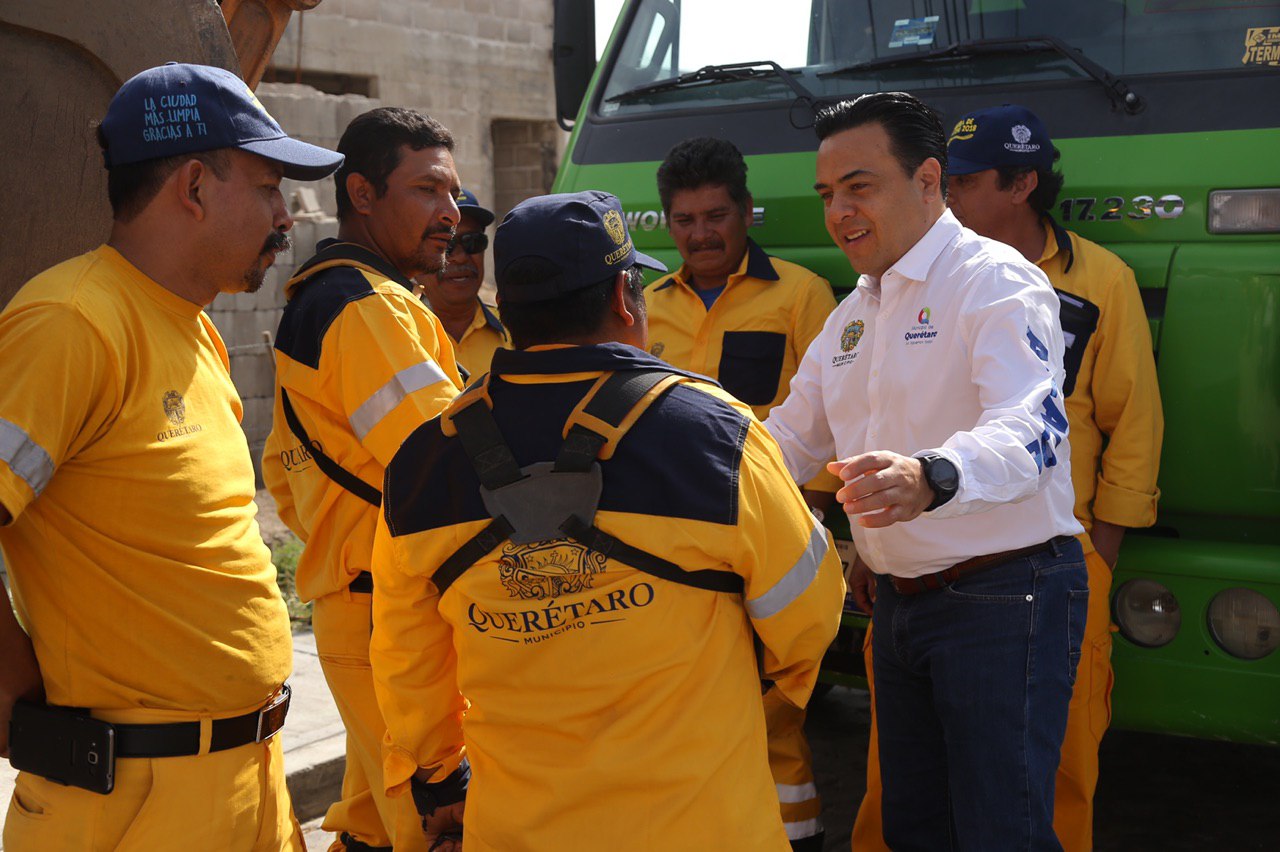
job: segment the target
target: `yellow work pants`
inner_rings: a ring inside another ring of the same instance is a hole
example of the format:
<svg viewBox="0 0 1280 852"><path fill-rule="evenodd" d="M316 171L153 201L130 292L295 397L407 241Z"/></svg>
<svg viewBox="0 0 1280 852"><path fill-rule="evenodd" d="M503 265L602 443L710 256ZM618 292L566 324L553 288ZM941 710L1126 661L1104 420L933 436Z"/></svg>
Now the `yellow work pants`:
<svg viewBox="0 0 1280 852"><path fill-rule="evenodd" d="M1113 674L1110 662L1111 642L1109 599L1112 572L1095 550L1086 554L1090 600L1079 666L1068 713L1067 727L1055 780L1054 830L1065 852L1087 852L1093 848L1093 799L1098 777L1098 751L1102 737L1110 723ZM871 630L868 629L863 649L871 696L871 726L867 768L867 790L859 809L852 835L852 847L855 852L890 852L882 839L880 771L872 673Z"/></svg>
<svg viewBox="0 0 1280 852"><path fill-rule="evenodd" d="M346 762L341 799L330 805L322 825L327 832L345 833L370 846L393 846L398 851L426 852L427 846L411 796L388 799L383 784L381 749L386 727L375 697L369 657L369 644L372 626L372 594L342 591L318 598L314 603L312 620L318 655L326 678L347 731ZM334 852L344 849L340 842L334 842Z"/></svg>
<svg viewBox="0 0 1280 852"><path fill-rule="evenodd" d="M268 741L202 755L156 758L123 758L116 761L114 790L107 796L67 786L25 772L19 774L4 826L3 845L6 852L156 852L164 849L185 852L306 852L301 830L294 816L286 786L280 735ZM193 717L147 711L100 714L116 723L157 723L189 720Z"/></svg>
<svg viewBox="0 0 1280 852"><path fill-rule="evenodd" d="M804 732L805 710L794 706L781 697L776 688L772 688L763 696L767 734L769 764L779 798L781 814L788 839L794 843L818 836L824 830L821 818L821 802L814 781L810 750Z"/></svg>

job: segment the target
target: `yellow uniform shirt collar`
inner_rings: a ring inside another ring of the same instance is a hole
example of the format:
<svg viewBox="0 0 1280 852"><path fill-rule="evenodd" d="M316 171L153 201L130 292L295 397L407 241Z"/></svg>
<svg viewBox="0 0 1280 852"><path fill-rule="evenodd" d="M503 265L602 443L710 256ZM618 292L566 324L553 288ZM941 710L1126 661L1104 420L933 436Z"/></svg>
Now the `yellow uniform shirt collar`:
<svg viewBox="0 0 1280 852"><path fill-rule="evenodd" d="M1069 233L1054 221L1049 215L1043 217L1043 224L1045 232L1045 247L1041 257L1036 262L1037 266L1041 267L1060 253L1065 254L1064 273L1069 271L1074 262L1074 252Z"/></svg>
<svg viewBox="0 0 1280 852"><path fill-rule="evenodd" d="M769 256L754 240L748 238L745 251L736 272L727 277L726 287L748 277L766 281L777 281L781 278L775 269ZM672 275L673 280L692 289L687 272L686 264L682 264Z"/></svg>
<svg viewBox="0 0 1280 852"><path fill-rule="evenodd" d="M203 306L194 303L174 293L153 280L126 259L115 248L104 244L100 251L100 256L113 270L126 277L150 298L167 311L192 319L197 318L203 310Z"/></svg>

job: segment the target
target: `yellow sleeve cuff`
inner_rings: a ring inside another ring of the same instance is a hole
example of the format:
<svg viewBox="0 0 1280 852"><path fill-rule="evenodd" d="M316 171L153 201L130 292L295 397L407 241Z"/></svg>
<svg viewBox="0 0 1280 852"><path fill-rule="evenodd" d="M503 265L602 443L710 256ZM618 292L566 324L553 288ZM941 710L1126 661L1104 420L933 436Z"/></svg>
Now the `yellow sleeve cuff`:
<svg viewBox="0 0 1280 852"><path fill-rule="evenodd" d="M1118 486L1099 478L1093 508L1093 514L1096 519L1128 528L1137 528L1148 527L1155 524L1159 489L1154 494L1135 491Z"/></svg>
<svg viewBox="0 0 1280 852"><path fill-rule="evenodd" d="M393 798L405 794L409 789L411 779L418 768L417 762L408 751L400 747L384 742L383 753L384 774L383 781L387 796Z"/></svg>

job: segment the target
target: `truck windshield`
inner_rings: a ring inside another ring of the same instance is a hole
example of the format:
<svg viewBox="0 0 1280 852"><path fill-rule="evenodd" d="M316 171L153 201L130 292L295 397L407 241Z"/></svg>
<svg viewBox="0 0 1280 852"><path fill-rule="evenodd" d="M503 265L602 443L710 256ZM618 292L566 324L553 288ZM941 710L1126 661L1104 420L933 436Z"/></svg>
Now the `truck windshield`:
<svg viewBox="0 0 1280 852"><path fill-rule="evenodd" d="M933 52L961 43L1051 35L1118 77L1263 68L1280 75L1280 4L1273 0L949 0L941 3L916 0L794 0L790 3L771 0L638 0L613 58L597 113L606 117L794 98L793 88L782 84L777 75L745 74L710 85L653 86L705 67L737 63L775 63L795 73L795 81L820 98L887 90L906 90L1086 79L1089 75L1080 64L1055 51L1007 51L963 52L940 67L936 62L877 63L917 53ZM646 94L630 96L641 87L654 87ZM859 73L861 62L874 66Z"/></svg>

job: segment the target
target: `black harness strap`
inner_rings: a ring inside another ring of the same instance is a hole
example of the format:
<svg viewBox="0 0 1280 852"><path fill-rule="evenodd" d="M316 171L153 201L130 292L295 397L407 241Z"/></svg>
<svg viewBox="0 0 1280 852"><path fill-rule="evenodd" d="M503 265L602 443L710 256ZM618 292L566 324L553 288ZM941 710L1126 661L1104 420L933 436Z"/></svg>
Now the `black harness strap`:
<svg viewBox="0 0 1280 852"><path fill-rule="evenodd" d="M629 545L593 525L587 525L575 517L571 517L560 527L569 538L593 550L642 572L669 581L710 591L729 593L742 593L745 587L742 576L727 571L709 570L688 571L669 561Z"/></svg>
<svg viewBox="0 0 1280 852"><path fill-rule="evenodd" d="M498 517L465 543L441 564L431 578L440 595L443 595L456 579L470 567L507 540L513 529L504 517Z"/></svg>
<svg viewBox="0 0 1280 852"><path fill-rule="evenodd" d="M453 414L452 419L463 448L484 487L493 490L520 480L523 474L493 417L491 410L483 400L478 400Z"/></svg>
<svg viewBox="0 0 1280 852"><path fill-rule="evenodd" d="M651 390L672 373L664 370L614 372L603 382L584 408L582 413L617 429L628 415ZM596 460L608 437L580 424L575 424L570 430L556 458L555 472L578 472L587 470Z"/></svg>
<svg viewBox="0 0 1280 852"><path fill-rule="evenodd" d="M321 471L332 480L349 492L375 507L380 507L382 500L382 495L380 491L341 466L325 453L317 442L312 440L307 433L292 406L287 391L281 386L281 397L283 412L289 428L308 450Z"/></svg>

